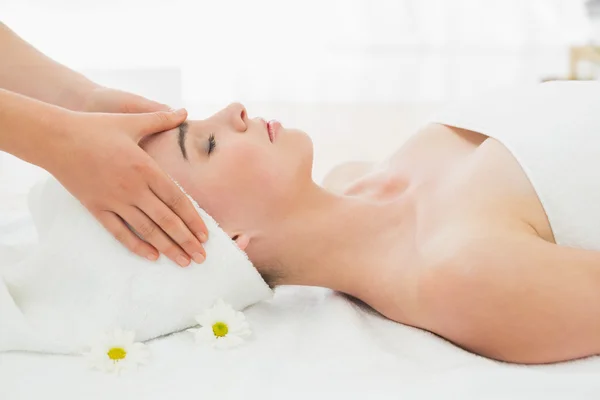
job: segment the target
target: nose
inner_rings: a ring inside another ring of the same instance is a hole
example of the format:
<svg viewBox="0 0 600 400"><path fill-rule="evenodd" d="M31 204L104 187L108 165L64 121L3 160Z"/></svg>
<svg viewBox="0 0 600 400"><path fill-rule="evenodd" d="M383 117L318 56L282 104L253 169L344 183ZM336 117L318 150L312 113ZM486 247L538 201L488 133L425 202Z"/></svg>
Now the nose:
<svg viewBox="0 0 600 400"><path fill-rule="evenodd" d="M245 132L247 128L248 117L246 108L240 103L233 103L226 107L225 112L226 117L228 121L235 130L239 132Z"/></svg>

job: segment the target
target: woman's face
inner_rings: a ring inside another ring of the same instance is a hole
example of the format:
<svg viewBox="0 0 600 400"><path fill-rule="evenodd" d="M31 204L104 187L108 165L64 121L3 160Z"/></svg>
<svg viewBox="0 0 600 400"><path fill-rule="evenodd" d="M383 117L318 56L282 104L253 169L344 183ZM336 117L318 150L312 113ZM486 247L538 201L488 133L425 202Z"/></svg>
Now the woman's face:
<svg viewBox="0 0 600 400"><path fill-rule="evenodd" d="M279 123L268 123L260 118L249 119L245 108L240 104L234 103L205 120L188 122L181 127L151 137L140 144L157 162L171 176L197 201L200 206L216 220L227 233L233 236L241 233L266 228L291 211L298 193L311 182L312 166L312 141L303 131L283 128Z"/></svg>

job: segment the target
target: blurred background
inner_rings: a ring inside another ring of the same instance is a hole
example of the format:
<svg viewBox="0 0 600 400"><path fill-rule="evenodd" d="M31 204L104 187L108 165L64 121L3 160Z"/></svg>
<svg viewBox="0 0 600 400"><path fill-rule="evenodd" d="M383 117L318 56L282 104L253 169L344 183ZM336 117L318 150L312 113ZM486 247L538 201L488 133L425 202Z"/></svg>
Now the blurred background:
<svg viewBox="0 0 600 400"><path fill-rule="evenodd" d="M132 91L174 106L186 106L192 118L204 118L233 101L245 103L250 115L279 120L309 133L315 144L315 179L320 180L333 165L350 159L380 161L428 119L430 114L447 102L509 84L522 84L559 79L600 79L600 1L568 0L197 0L0 0L0 19L44 53L106 85ZM24 194L41 172L0 151L0 190Z"/></svg>

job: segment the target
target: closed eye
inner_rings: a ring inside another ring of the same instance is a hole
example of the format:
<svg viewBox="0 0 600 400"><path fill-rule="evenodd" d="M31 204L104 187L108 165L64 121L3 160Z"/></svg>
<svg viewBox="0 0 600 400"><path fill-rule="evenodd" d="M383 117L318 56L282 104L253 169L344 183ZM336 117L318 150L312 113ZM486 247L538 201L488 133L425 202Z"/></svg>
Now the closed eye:
<svg viewBox="0 0 600 400"><path fill-rule="evenodd" d="M209 137L208 142L208 155L210 155L214 150L216 146L215 134L211 134Z"/></svg>

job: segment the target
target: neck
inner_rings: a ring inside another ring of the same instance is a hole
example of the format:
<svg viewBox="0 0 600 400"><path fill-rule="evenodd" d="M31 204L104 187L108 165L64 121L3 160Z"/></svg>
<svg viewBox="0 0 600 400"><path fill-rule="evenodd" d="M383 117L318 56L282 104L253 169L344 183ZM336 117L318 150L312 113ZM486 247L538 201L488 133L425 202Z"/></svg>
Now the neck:
<svg viewBox="0 0 600 400"><path fill-rule="evenodd" d="M389 250L392 240L397 242L399 227L398 210L403 208L359 198L335 195L314 184L303 191L301 197L297 199L296 208L274 227L264 232L261 248L263 254L269 254L269 259L264 263L279 264L282 271L282 277L279 284L317 286L326 287L362 298L365 291L372 290L374 285L367 285L378 272L372 260L382 258Z"/></svg>

